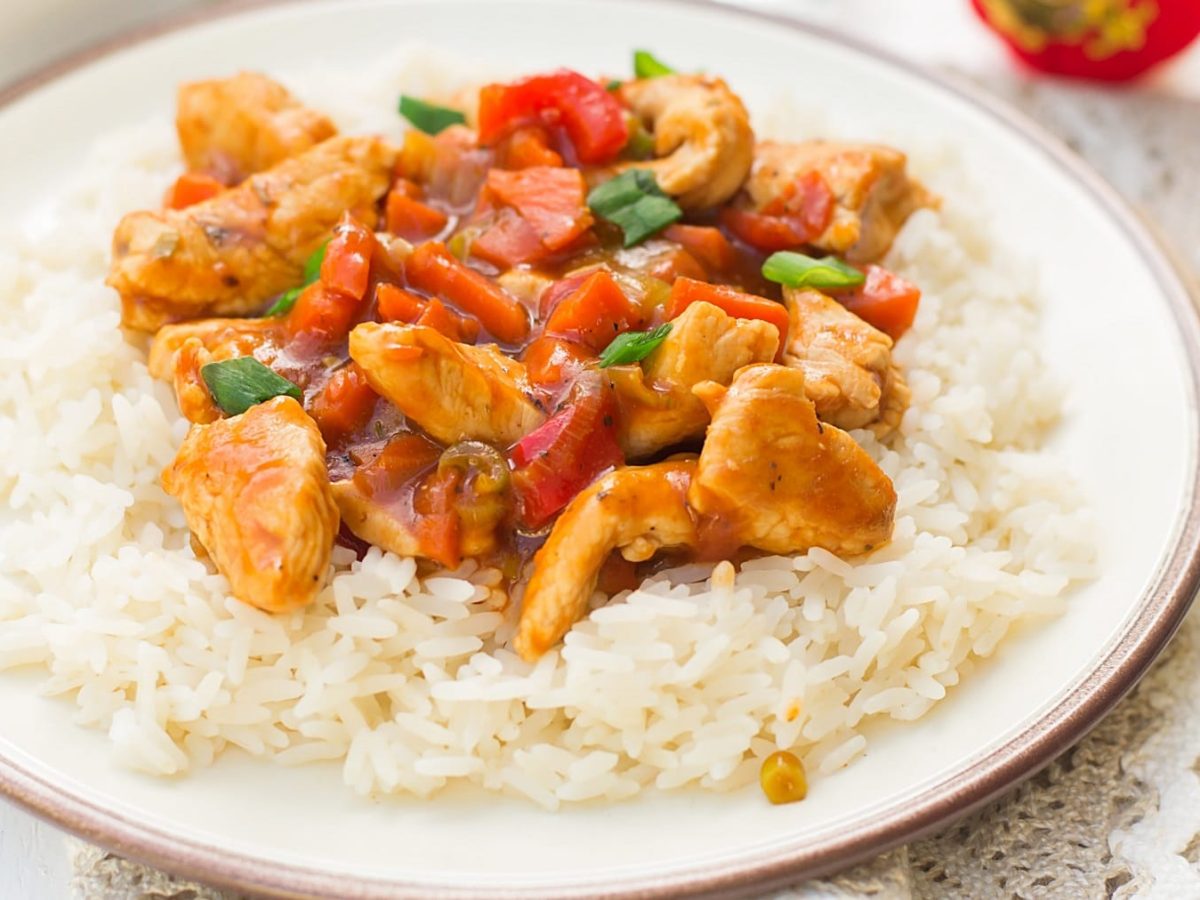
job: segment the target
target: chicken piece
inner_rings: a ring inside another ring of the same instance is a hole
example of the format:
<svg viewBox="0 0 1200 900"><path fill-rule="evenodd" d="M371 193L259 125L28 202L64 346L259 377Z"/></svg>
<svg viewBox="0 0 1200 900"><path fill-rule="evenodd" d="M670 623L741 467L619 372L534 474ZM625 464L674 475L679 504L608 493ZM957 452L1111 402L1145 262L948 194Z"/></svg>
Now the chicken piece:
<svg viewBox="0 0 1200 900"><path fill-rule="evenodd" d="M619 436L627 459L642 458L683 441L702 437L709 420L706 408L691 391L695 385L708 380L727 385L740 367L773 360L779 344L778 329L764 321L734 318L713 304L697 301L676 318L666 339L642 364L605 369L623 408Z"/></svg>
<svg viewBox="0 0 1200 900"><path fill-rule="evenodd" d="M234 597L261 609L274 612L300 608L312 601L323 585L340 520L325 469L325 446L317 427L294 399L278 396L233 417L191 427L173 463L161 475L165 491L179 499L191 531L229 582Z"/></svg>
<svg viewBox="0 0 1200 900"><path fill-rule="evenodd" d="M645 467L622 467L599 479L573 499L560 516L533 562L533 573L526 588L514 647L524 660L534 661L561 639L571 626L585 614L601 568L615 548L632 561L648 560L661 547L693 546L697 541L696 528L685 500L695 461L668 461Z"/></svg>
<svg viewBox="0 0 1200 900"><path fill-rule="evenodd" d="M420 539L411 513L406 516L401 508L381 502L372 496L357 479L351 478L331 484L333 497L345 525L356 537L382 549L406 557L417 557L424 556Z"/></svg>
<svg viewBox="0 0 1200 900"><path fill-rule="evenodd" d="M343 213L349 210L370 228L376 220L375 203L388 189L395 152L382 139L373 137L332 138L204 202L177 211L137 212L124 216L114 233L112 266L107 281L121 294L123 326L152 332L169 322L219 315L243 315L259 311L265 301L302 280L304 261L326 240Z"/></svg>
<svg viewBox="0 0 1200 900"><path fill-rule="evenodd" d="M216 406L201 375L201 369L208 363L252 355L265 365L272 366L285 339L283 323L278 319L207 319L165 326L157 332L150 346L148 368L153 377L172 381L181 414L193 423L207 424L221 417L221 412Z"/></svg>
<svg viewBox="0 0 1200 900"><path fill-rule="evenodd" d="M281 84L259 73L243 72L230 78L186 83L178 89L176 126L185 162L190 170L207 172L227 185L236 184L251 174L264 170L333 136L337 129L327 117L304 106Z"/></svg>
<svg viewBox="0 0 1200 900"><path fill-rule="evenodd" d="M718 206L735 194L750 171L753 156L754 136L745 106L722 79L707 75L672 74L655 78L625 82L618 91L622 99L653 133L656 161L629 164L628 168L644 168L653 171L659 186L689 212Z"/></svg>
<svg viewBox="0 0 1200 900"><path fill-rule="evenodd" d="M147 365L152 376L164 380L171 378L175 370L176 356L185 345L194 339L210 353L214 361L252 355L268 366L277 354L279 346L286 340L283 321L276 318L213 318L164 326L155 335L151 343Z"/></svg>
<svg viewBox="0 0 1200 900"><path fill-rule="evenodd" d="M438 441L447 445L472 438L503 447L513 443L542 423L546 417L526 384L523 364L504 355L493 345L475 346L454 342L430 327L414 325L363 323L350 332L349 353L363 370L372 388Z"/></svg>
<svg viewBox="0 0 1200 900"><path fill-rule="evenodd" d="M813 403L806 397L803 371L776 365L753 365L740 371L729 388L710 382L695 389L713 416L688 494L688 504L699 516L722 518L740 543L772 553L785 554L820 547L843 556L863 553L891 540L897 498L892 483L869 455L845 431L819 423Z"/></svg>
<svg viewBox="0 0 1200 900"><path fill-rule="evenodd" d="M764 141L756 145L753 166L745 187L753 204L758 209L786 192L802 176L816 171L827 183L836 199L832 219L824 232L811 243L818 248L840 255L853 262L867 262L879 259L889 248L897 232L915 209L936 204L936 198L907 174L905 154L886 146L815 141L796 143Z"/></svg>
<svg viewBox="0 0 1200 900"><path fill-rule="evenodd" d="M817 415L823 421L844 429L870 427L882 438L898 427L911 394L898 368L891 360L892 340L831 298L814 290L784 289L784 296L790 319L789 334L783 357L784 364L804 371L806 396L816 405Z"/></svg>

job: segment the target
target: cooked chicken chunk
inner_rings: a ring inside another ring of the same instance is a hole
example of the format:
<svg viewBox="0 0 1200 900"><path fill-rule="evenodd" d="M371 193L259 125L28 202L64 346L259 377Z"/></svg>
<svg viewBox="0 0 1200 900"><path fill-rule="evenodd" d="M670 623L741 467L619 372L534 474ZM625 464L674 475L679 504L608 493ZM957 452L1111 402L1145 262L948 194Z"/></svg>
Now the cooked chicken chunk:
<svg viewBox="0 0 1200 900"><path fill-rule="evenodd" d="M201 368L209 363L251 355L269 367L274 361L285 338L282 320L273 319L210 319L165 326L155 334L150 346L148 368L153 377L172 381L180 411L190 422L205 424L222 417L202 379Z"/></svg>
<svg viewBox="0 0 1200 900"><path fill-rule="evenodd" d="M327 117L304 106L282 85L259 73L244 72L229 78L187 83L179 87L176 126L185 161L190 170L207 172L228 185L236 184L251 174L262 171L333 136L337 129Z"/></svg>
<svg viewBox="0 0 1200 900"><path fill-rule="evenodd" d="M147 364L152 377L166 380L173 376L177 353L194 338L212 355L213 361L253 355L266 365L270 364L284 338L283 320L275 318L222 319L214 318L168 325L158 331L151 342Z"/></svg>
<svg viewBox="0 0 1200 900"><path fill-rule="evenodd" d="M891 356L892 340L831 298L813 290L785 289L784 295L790 318L789 335L783 358L785 364L804 371L806 395L815 404L819 419L843 429L870 427L882 437L897 428L909 401L910 392Z"/></svg>
<svg viewBox="0 0 1200 900"><path fill-rule="evenodd" d="M735 194L750 171L754 146L754 136L744 104L722 79L707 75L672 74L660 77L626 82L620 89L620 96L653 133L656 161L632 163L629 167L650 169L664 192L675 197L682 208L691 211L717 206Z"/></svg>
<svg viewBox="0 0 1200 900"><path fill-rule="evenodd" d="M627 559L638 561L649 559L659 548L695 545L697 538L694 522L685 502L688 482L695 465L694 461L672 461L644 467L620 468L601 478L578 495L564 510L533 562L533 572L524 595L515 648L524 659L534 661L556 643L585 612L602 566L612 550L620 550Z"/></svg>
<svg viewBox="0 0 1200 900"><path fill-rule="evenodd" d="M354 478L332 483L332 494L346 527L357 537L384 550L403 556L419 557L424 555L412 514L407 515L395 505L383 503L373 497L360 481Z"/></svg>
<svg viewBox="0 0 1200 900"><path fill-rule="evenodd" d="M173 463L162 474L163 488L180 501L190 529L229 582L233 594L242 601L268 611L282 611L306 606L322 587L339 521L325 468L325 446L317 427L294 399L279 396L234 417L192 426Z"/></svg>
<svg viewBox="0 0 1200 900"><path fill-rule="evenodd" d="M805 174L815 172L822 176L834 194L835 204L831 223L813 244L821 249L841 255L853 262L865 262L878 259L886 252L900 228L913 210L937 202L919 183L907 176L905 155L899 151L880 145L811 141L800 143L762 141L755 146L753 167L745 186L754 205L759 208L780 196Z"/></svg>
<svg viewBox="0 0 1200 900"><path fill-rule="evenodd" d="M688 494L688 504L698 515L724 518L741 543L772 553L787 554L818 547L843 555L860 554L891 540L896 499L892 483L868 454L843 430L819 424L813 404L805 395L804 375L800 370L770 365L753 365L740 371L728 389L712 382L696 388L713 416Z"/></svg>
<svg viewBox="0 0 1200 900"><path fill-rule="evenodd" d="M620 439L628 459L637 459L690 439L702 437L709 419L706 408L691 392L695 385L708 380L727 385L737 370L752 363L772 361L779 343L778 329L764 321L734 318L712 304L701 302L691 304L676 320L665 341L641 364L606 369L622 407Z"/></svg>
<svg viewBox="0 0 1200 900"><path fill-rule="evenodd" d="M395 152L382 139L371 137L332 138L211 199L179 211L139 212L124 216L114 233L112 266L107 282L121 294L124 326L152 332L168 322L217 315L242 315L258 311L266 300L301 281L304 261L326 238L347 209L370 227L375 221L374 203L388 189Z"/></svg>
<svg viewBox="0 0 1200 900"><path fill-rule="evenodd" d="M361 366L374 390L399 408L406 416L444 445L474 438L501 447L514 443L547 418L534 402L525 382L523 366L491 345L474 346L454 342L430 327L393 324L363 323L351 332L349 346L351 357Z"/></svg>

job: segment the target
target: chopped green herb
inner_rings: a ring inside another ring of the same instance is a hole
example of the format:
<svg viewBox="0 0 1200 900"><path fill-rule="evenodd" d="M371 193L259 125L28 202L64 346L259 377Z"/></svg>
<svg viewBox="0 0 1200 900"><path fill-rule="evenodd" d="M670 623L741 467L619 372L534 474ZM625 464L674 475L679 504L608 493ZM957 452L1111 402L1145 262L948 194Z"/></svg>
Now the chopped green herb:
<svg viewBox="0 0 1200 900"><path fill-rule="evenodd" d="M231 415L241 414L253 406L277 396L289 396L302 401L303 394L296 384L280 376L253 357L240 357L204 365L201 369L201 374L217 406L225 413Z"/></svg>
<svg viewBox="0 0 1200 900"><path fill-rule="evenodd" d="M656 349L665 339L672 329L672 323L666 323L648 332L626 332L617 336L600 355L599 367L606 368L615 365L621 365L640 362Z"/></svg>
<svg viewBox="0 0 1200 900"><path fill-rule="evenodd" d="M682 218L682 210L658 186L652 172L642 169L630 169L593 189L588 196L588 206L596 215L619 226L624 233L624 245L627 249Z"/></svg>
<svg viewBox="0 0 1200 900"><path fill-rule="evenodd" d="M309 256L304 265L304 280L302 285L290 289L281 295L264 313L265 317L282 316L291 310L302 290L318 279L328 245L328 240Z"/></svg>
<svg viewBox="0 0 1200 900"><path fill-rule="evenodd" d="M824 289L835 289L855 287L864 283L865 277L861 271L832 256L816 259L796 252L780 251L767 258L762 267L762 275L769 280L789 287L798 288L810 287Z"/></svg>
<svg viewBox="0 0 1200 900"><path fill-rule="evenodd" d="M430 103L402 94L399 103L399 112L416 128L428 134L435 135L454 124L464 124L466 120L464 114L460 111Z"/></svg>
<svg viewBox="0 0 1200 900"><path fill-rule="evenodd" d="M645 50L634 50L634 71L637 78L654 78L675 73L675 69L667 65Z"/></svg>
<svg viewBox="0 0 1200 900"><path fill-rule="evenodd" d="M619 79L610 79L605 85L605 90L609 92L614 92L620 89L624 82Z"/></svg>

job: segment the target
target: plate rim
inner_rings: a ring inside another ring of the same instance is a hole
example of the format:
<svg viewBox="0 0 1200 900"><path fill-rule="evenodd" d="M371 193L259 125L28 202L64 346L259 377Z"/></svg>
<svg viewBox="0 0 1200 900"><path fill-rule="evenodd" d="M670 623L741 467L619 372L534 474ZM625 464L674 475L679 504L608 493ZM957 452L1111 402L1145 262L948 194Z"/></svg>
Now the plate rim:
<svg viewBox="0 0 1200 900"><path fill-rule="evenodd" d="M1172 546L1151 576L1121 632L1059 702L1002 745L932 783L908 800L906 808L883 811L873 822L811 844L785 845L669 874L638 873L607 881L576 882L566 886L466 887L446 883L362 876L349 885L345 876L320 869L262 860L190 838L182 838L98 806L0 754L0 794L33 814L77 836L131 858L206 884L277 896L482 898L487 897L668 897L684 895L727 896L765 890L837 871L930 833L975 810L1036 773L1089 732L1142 677L1175 633L1200 587L1200 506L1185 502L1175 524ZM1089 194L1145 264L1162 293L1182 342L1192 397L1200 397L1200 279L1192 279L1174 248L1140 212L1073 150L1021 111L962 77L938 71L829 28L780 13L732 6L718 0L655 0L682 10L699 10L765 23L845 48L902 71L978 110L1049 159L1059 172ZM272 7L304 4L306 0L231 0L215 6L185 11L90 45L51 62L0 90L0 112L69 74L166 34ZM1192 430L1192 470L1185 501L1200 497L1199 421ZM637 0L605 0L625 4Z"/></svg>

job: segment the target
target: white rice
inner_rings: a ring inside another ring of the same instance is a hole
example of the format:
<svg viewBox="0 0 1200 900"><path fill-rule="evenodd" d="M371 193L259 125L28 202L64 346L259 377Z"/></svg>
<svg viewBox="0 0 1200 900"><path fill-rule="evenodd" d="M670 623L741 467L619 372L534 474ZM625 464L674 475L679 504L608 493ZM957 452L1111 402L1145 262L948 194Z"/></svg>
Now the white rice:
<svg viewBox="0 0 1200 900"><path fill-rule="evenodd" d="M303 612L270 617L231 598L225 580L192 554L182 512L157 481L186 430L168 386L148 377L144 350L121 337L117 297L103 285L110 234L122 213L154 204L180 165L168 120L111 137L93 149L57 207L51 232L27 230L0 239L0 488L9 500L0 516L0 668L45 668L44 693L75 703L79 724L108 731L117 763L164 776L210 764L231 746L290 765L342 759L345 784L362 794L401 791L428 797L454 781L524 796L543 806L688 786L726 791L753 781L761 758L778 747L797 751L815 776L851 763L868 745L860 729L867 717L919 718L1021 619L1058 613L1069 585L1094 571L1089 525L1063 463L1039 448L1061 398L1028 338L1038 327L1038 307L1028 284L1013 282L1013 266L955 208L969 193L944 159L927 174L947 199L945 213L918 212L904 229L888 262L925 290L917 325L896 349L914 394L898 436L885 445L866 432L855 434L895 482L899 499L894 541L868 556L847 562L823 551L755 560L740 568L692 566L666 572L597 609L536 665L524 664L508 649L516 604L505 605L497 574L468 562L454 572L420 580L413 561L371 550L361 563L345 549L335 553L336 573L316 603ZM452 90L460 81L431 76L427 58L381 68L379 77L286 79L348 128L398 131L391 105L401 85L416 93Z"/></svg>

